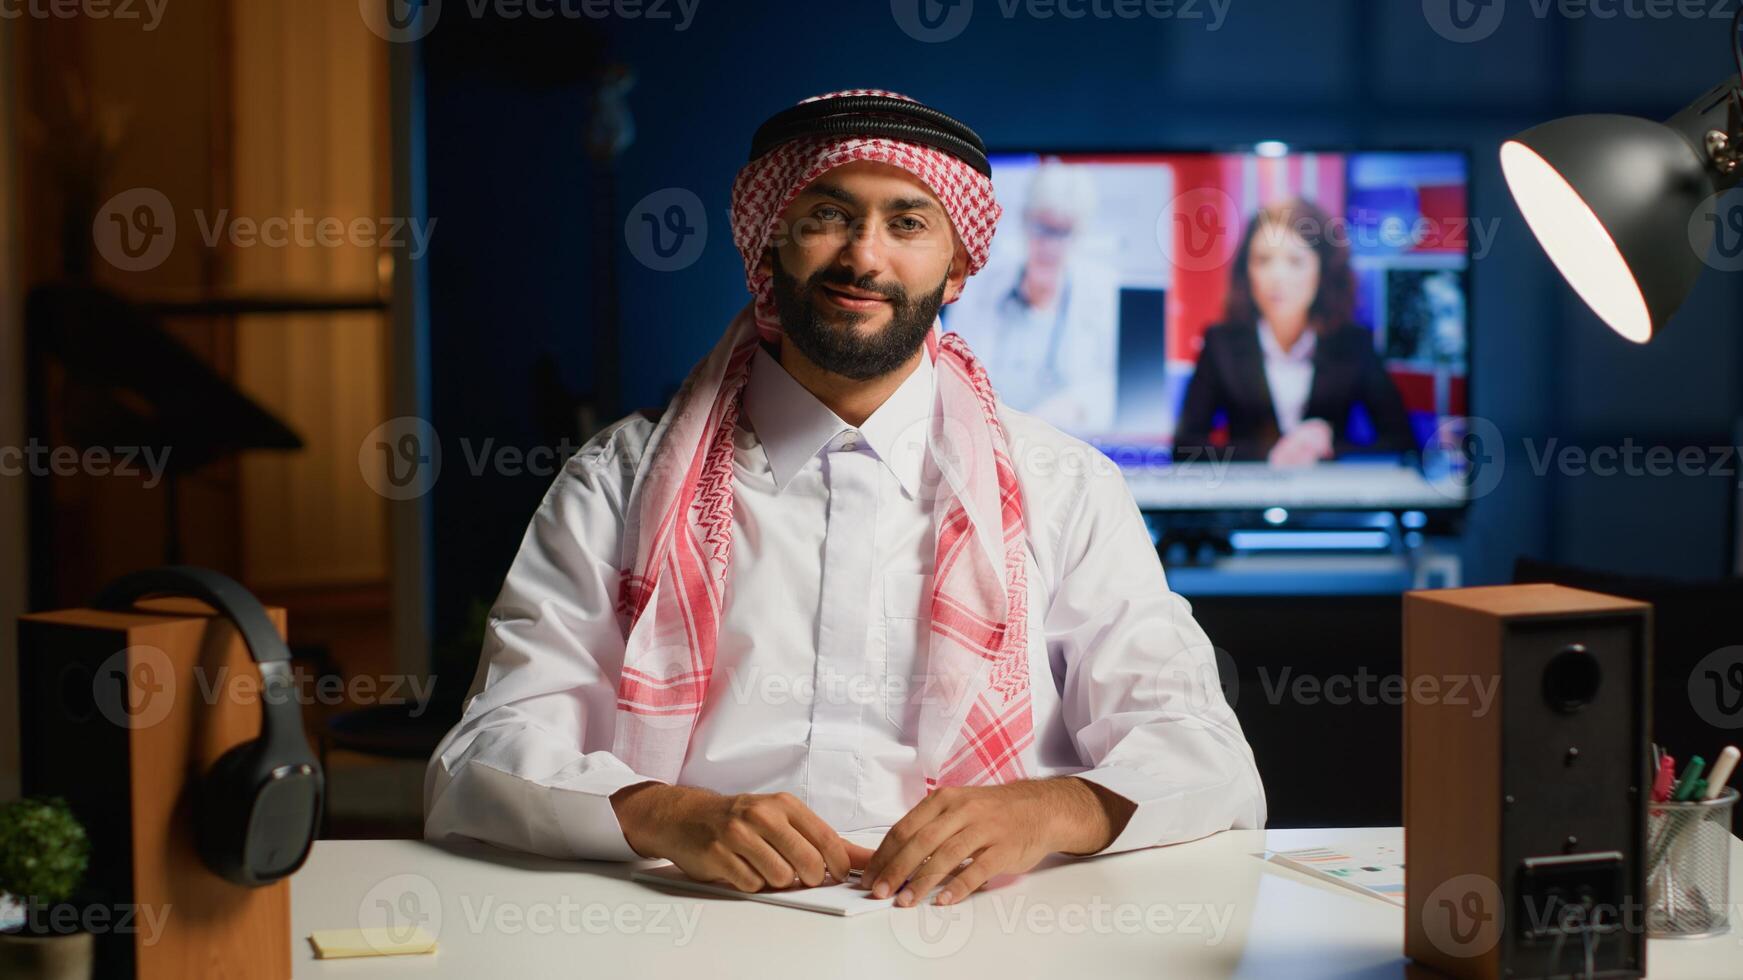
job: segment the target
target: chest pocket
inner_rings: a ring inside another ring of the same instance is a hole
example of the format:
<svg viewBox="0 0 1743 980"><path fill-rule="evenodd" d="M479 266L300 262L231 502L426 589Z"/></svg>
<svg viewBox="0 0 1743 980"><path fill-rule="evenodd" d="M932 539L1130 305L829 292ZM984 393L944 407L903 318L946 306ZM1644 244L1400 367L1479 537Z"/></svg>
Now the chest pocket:
<svg viewBox="0 0 1743 980"><path fill-rule="evenodd" d="M886 572L884 580L883 620L886 633L883 686L881 700L887 721L905 734L916 733L926 677L926 660L930 637L929 607L934 575L916 572ZM1029 559L1028 630L1031 685L1052 684L1040 616L1046 605L1043 595L1037 590L1038 577L1033 558Z"/></svg>
<svg viewBox="0 0 1743 980"><path fill-rule="evenodd" d="M917 731L919 709L924 686L925 657L930 634L929 605L934 576L925 573L893 571L885 573L883 614L886 639L881 704L887 721L904 733Z"/></svg>

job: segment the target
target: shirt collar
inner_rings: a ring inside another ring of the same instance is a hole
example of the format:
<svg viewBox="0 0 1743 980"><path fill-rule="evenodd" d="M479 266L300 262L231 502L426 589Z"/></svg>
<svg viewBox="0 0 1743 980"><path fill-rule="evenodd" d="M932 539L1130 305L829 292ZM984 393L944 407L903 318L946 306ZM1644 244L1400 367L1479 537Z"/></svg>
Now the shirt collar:
<svg viewBox="0 0 1743 980"><path fill-rule="evenodd" d="M1315 331L1311 327L1305 329L1289 351L1285 352L1275 338L1268 322L1261 317L1258 324L1259 343L1266 359L1287 362L1311 362L1316 345Z"/></svg>
<svg viewBox="0 0 1743 980"><path fill-rule="evenodd" d="M843 430L853 429L785 370L766 348L759 344L751 363L744 396L744 412L764 450L779 493L810 458L818 454ZM919 493L926 439L933 410L935 370L929 352L923 351L919 363L899 387L858 428L864 445L880 458L910 496Z"/></svg>

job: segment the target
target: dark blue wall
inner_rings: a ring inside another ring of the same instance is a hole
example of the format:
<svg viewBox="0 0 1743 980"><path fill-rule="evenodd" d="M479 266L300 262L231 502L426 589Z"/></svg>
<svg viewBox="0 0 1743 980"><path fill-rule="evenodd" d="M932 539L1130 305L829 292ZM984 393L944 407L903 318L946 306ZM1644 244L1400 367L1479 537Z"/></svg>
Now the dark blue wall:
<svg viewBox="0 0 1743 980"><path fill-rule="evenodd" d="M471 21L454 2L427 44L430 214L441 222L431 253L434 414L448 456L435 500L438 631L451 624L457 603L493 594L549 477L470 475L457 437L537 444L528 383L531 358L550 351L572 388L590 389L597 371L617 372L623 409L662 403L747 297L726 221L730 185L757 122L807 94L860 85L900 90L963 117L993 146L1170 147L1277 139L1313 144L1466 146L1472 151L1475 217L1499 221L1497 238L1473 274L1473 411L1497 425L1507 442L1506 476L1470 510L1466 569L1470 583L1505 581L1520 553L1617 570L1708 577L1727 571L1728 504L1737 476L1601 477L1534 473L1526 441L1622 446L1624 440L1676 447L1727 442L1743 404L1736 313L1742 276L1709 272L1669 331L1644 350L1615 337L1562 285L1514 209L1495 165L1499 141L1530 124L1570 112L1607 111L1666 117L1731 69L1725 20L1536 17L1535 3L1513 0L1492 36L1458 44L1434 32L1417 0L1233 0L1219 29L1200 19L1041 19L982 0L960 36L925 44L904 33L884 0L844 3L702 1L689 28L644 19L515 25L513 32ZM641 80L630 99L639 135L622 158L613 218L624 331L619 364L594 364L592 330L595 215L582 139L591 95L583 75L601 55L633 65ZM667 187L693 190L706 207L707 241L700 260L679 272L653 272L624 249L623 220L636 200ZM480 70L477 49L507 45L513 57Z"/></svg>

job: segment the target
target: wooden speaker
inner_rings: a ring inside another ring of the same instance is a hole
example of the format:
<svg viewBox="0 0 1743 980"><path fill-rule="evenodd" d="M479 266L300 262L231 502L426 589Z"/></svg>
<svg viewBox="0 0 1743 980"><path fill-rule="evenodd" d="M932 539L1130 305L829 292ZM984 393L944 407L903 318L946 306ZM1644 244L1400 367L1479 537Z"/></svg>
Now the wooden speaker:
<svg viewBox="0 0 1743 980"><path fill-rule="evenodd" d="M196 854L191 803L194 782L227 748L258 735L261 717L258 671L232 625L190 599L159 599L141 603L142 612L121 613L79 609L24 616L18 625L24 793L63 796L86 826L93 846L86 888L96 945L95 976L166 980L199 977L282 979L290 977L289 880L254 889L235 885L210 872ZM282 635L286 624L282 608L267 610Z"/></svg>
<svg viewBox="0 0 1743 980"><path fill-rule="evenodd" d="M1520 979L1576 975L1638 977L1645 976L1644 855L1646 807L1649 790L1650 605L1555 585L1536 584L1410 592L1404 596L1404 816L1406 851L1406 954L1418 963L1455 977Z"/></svg>

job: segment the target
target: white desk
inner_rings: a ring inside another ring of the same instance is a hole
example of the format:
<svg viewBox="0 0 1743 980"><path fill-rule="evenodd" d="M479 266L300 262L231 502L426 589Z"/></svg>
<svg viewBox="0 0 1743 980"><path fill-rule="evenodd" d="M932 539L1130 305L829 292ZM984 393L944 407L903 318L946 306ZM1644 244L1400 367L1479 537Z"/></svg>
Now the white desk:
<svg viewBox="0 0 1743 980"><path fill-rule="evenodd" d="M656 888L626 879L631 865L551 861L480 847L447 849L416 841L322 841L292 881L293 975L298 978L502 978L658 976L804 978L851 976L890 978L1061 975L1067 980L1108 977L1403 977L1403 910L1252 857L1260 851L1360 839L1379 830L1230 831L1195 842L1089 859L1055 860L955 907L894 909L845 918ZM306 936L315 929L358 927L361 908L377 908L380 901L418 917L439 937L436 954L333 961L315 960ZM1650 940L1647 960L1651 978L1743 977L1743 916L1733 903L1731 934L1703 941ZM1743 843L1732 841L1732 894L1743 890Z"/></svg>

